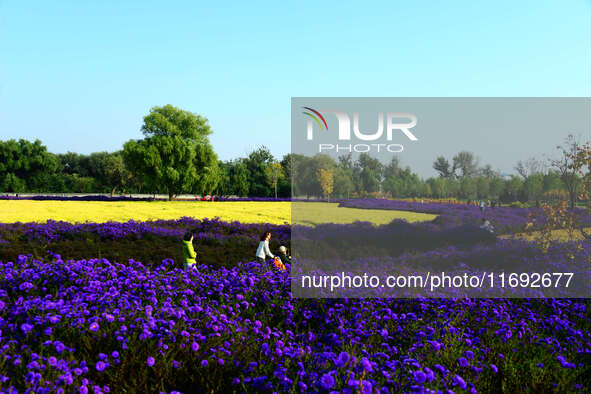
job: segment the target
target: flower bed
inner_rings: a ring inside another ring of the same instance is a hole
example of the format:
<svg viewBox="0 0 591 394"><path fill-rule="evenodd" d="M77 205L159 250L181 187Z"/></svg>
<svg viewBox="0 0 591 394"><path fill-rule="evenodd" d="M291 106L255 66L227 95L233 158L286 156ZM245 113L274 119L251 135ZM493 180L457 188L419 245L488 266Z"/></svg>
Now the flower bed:
<svg viewBox="0 0 591 394"><path fill-rule="evenodd" d="M440 227L446 229L465 224L480 225L483 217L490 220L499 234L523 232L529 216L538 217L542 215L542 210L537 208L487 207L482 211L477 205L457 204L421 203L408 201L379 199L351 199L340 201L339 206L352 208L369 209L400 210L436 214L440 216L433 221ZM576 209L584 226L591 226L591 214L580 209Z"/></svg>
<svg viewBox="0 0 591 394"><path fill-rule="evenodd" d="M591 344L589 304L586 300L418 299L342 299L320 300L292 299L288 274L257 263L241 263L230 269L201 266L198 271L173 269L170 259L150 268L134 260L121 264L102 259L67 261L58 256L44 262L23 256L15 262L0 263L3 287L0 291L0 387L5 391L72 392L175 391L186 392L269 391L328 392L334 390L351 393L479 390L487 393L503 387L508 391L581 391L588 382Z"/></svg>

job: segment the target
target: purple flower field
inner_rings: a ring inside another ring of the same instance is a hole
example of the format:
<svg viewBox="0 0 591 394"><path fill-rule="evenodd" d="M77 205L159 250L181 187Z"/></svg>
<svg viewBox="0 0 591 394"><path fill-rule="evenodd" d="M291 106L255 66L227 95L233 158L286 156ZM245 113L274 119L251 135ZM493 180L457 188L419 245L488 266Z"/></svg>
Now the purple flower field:
<svg viewBox="0 0 591 394"><path fill-rule="evenodd" d="M52 261L38 261L22 256L17 262L0 264L4 285L0 293L2 389L10 393L11 387L38 392L100 392L134 390L146 392L161 391L238 391L369 392L489 391L497 387L520 391L525 389L579 391L586 387L591 350L589 303L580 300L422 299L357 299L307 300L290 298L289 275L255 263L242 263L233 268L214 270L202 265L197 272L170 268L171 260L151 268L134 261L121 264L99 259L65 261L56 255Z"/></svg>
<svg viewBox="0 0 591 394"><path fill-rule="evenodd" d="M397 210L436 214L440 215L432 222L442 228L447 229L466 224L479 225L483 217L489 219L499 234L522 232L530 214L537 217L542 215L542 210L538 208L521 208L499 207L492 208L486 207L483 213L478 206L474 205L459 204L421 203L397 200L375 199L352 199L340 201L339 206L352 208L369 209ZM591 226L591 214L577 208L581 222L586 226Z"/></svg>
<svg viewBox="0 0 591 394"><path fill-rule="evenodd" d="M290 274L273 268L270 262L259 264L241 257L229 266L200 265L197 270L180 269L171 258L155 263L143 263L135 260L117 261L91 256L75 260L55 254L40 259L23 250L20 257L0 263L0 392L319 392L367 393L406 392L587 392L591 386L591 303L585 299L364 298L302 299L292 297ZM291 227L185 218L174 221L69 224L64 222L2 224L0 230L3 239L24 239L28 242L51 245L94 237L115 242L146 237L175 243L187 229L192 229L203 242L218 244L220 253L231 244L241 244L250 256L262 230L273 232L274 245L290 243ZM395 264L414 261L418 264L494 263L496 259L566 264L569 258L582 262L591 257L591 243L572 251L572 245L556 245L543 257L530 242L509 240L470 243L460 247L440 243L441 228L435 223L412 225L396 222L389 225L392 232L423 233L439 242L432 249L405 251L390 258ZM346 233L366 224L341 226ZM463 223L453 231L461 235L468 224ZM359 263L371 265L377 258L369 257Z"/></svg>

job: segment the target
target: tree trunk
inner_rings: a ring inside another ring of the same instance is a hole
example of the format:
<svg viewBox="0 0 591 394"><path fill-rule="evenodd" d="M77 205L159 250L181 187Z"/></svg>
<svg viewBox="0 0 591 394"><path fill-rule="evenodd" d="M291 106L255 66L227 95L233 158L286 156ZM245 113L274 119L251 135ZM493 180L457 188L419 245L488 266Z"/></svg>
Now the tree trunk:
<svg viewBox="0 0 591 394"><path fill-rule="evenodd" d="M113 187L111 191L110 197L112 198L114 197L114 193L116 189L116 187Z"/></svg>

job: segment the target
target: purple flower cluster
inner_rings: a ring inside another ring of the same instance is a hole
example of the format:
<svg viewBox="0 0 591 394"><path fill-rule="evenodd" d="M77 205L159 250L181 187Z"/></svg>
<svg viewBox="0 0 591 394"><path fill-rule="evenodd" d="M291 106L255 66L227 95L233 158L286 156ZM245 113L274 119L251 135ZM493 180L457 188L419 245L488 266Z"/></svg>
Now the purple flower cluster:
<svg viewBox="0 0 591 394"><path fill-rule="evenodd" d="M160 237L179 237L189 230L193 231L197 239L212 239L223 240L244 237L250 239L258 237L264 231L271 231L280 242L286 242L290 236L290 227L286 225L274 225L257 223L251 224L245 224L238 222L225 222L215 218L196 219L189 217L185 217L175 220L159 220L146 222L138 221L94 223L89 222L77 224L61 221L50 220L44 223L0 223L0 234L19 234L32 241L55 242L64 239L70 239L88 234L93 234L105 239L116 240L132 236L141 237L148 234Z"/></svg>
<svg viewBox="0 0 591 394"><path fill-rule="evenodd" d="M516 389L535 384L542 390L574 391L588 371L591 351L591 319L588 301L561 299L535 300L483 299L296 299L291 296L289 275L254 262L236 264L235 268L184 270L172 268L173 262L167 259L154 268L132 260L123 265L103 259L64 261L56 255L50 262L21 257L15 262L0 263L3 284L0 294L0 358L2 365L1 391L98 392L134 390L140 383L145 390L188 391L197 387L205 391L273 391L369 393L380 392L436 392L470 390L493 391L502 384Z"/></svg>
<svg viewBox="0 0 591 394"><path fill-rule="evenodd" d="M483 212L479 206L463 204L422 203L398 200L376 199L350 199L340 201L340 206L352 208L369 209L400 210L440 215L432 222L441 228L446 229L468 224L480 225L483 217L489 219L499 234L522 232L531 215L538 217L542 217L542 210L538 208L486 207ZM580 209L576 209L581 221L586 225L591 225L591 215Z"/></svg>

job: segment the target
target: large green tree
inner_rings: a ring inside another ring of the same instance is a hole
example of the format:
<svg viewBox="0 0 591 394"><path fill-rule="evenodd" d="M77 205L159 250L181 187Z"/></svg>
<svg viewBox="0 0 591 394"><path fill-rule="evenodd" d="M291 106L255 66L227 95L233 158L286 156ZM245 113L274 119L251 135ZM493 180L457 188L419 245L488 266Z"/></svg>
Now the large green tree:
<svg viewBox="0 0 591 394"><path fill-rule="evenodd" d="M267 169L274 162L274 158L270 151L267 147L263 146L253 151L252 151L244 161L248 170L250 195L260 197L270 197L272 194L272 190L267 181Z"/></svg>
<svg viewBox="0 0 591 394"><path fill-rule="evenodd" d="M131 140L125 143L123 153L125 164L152 192L165 192L171 200L175 195L183 193L201 193L213 191L217 184L217 157L209 141L208 137L212 132L207 119L197 114L177 108L171 105L166 105L162 107L153 107L145 118L141 130L146 138L139 140Z"/></svg>
<svg viewBox="0 0 591 394"><path fill-rule="evenodd" d="M126 186L131 177L125 166L121 152L114 152L116 153L108 154L103 157L100 163L101 174L103 181L108 188L109 186L111 197L112 197L117 189L120 189Z"/></svg>
<svg viewBox="0 0 591 394"><path fill-rule="evenodd" d="M0 190L7 192L42 191L47 188L50 182L50 176L57 168L57 161L54 155L48 152L45 146L38 140L31 142L23 139L17 140L0 141Z"/></svg>

